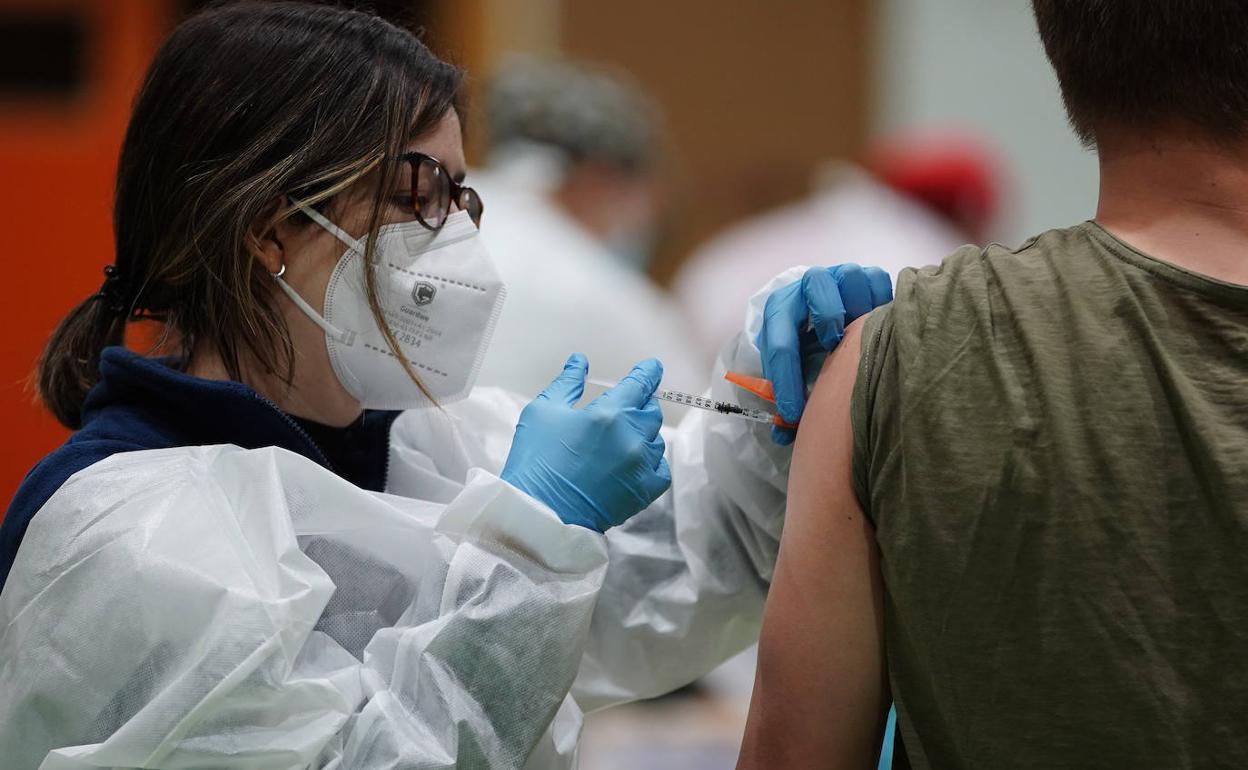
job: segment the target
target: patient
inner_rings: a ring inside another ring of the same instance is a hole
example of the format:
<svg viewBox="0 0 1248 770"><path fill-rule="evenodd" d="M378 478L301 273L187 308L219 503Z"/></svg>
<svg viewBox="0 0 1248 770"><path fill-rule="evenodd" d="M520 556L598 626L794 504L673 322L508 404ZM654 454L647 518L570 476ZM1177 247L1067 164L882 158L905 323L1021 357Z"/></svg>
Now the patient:
<svg viewBox="0 0 1248 770"><path fill-rule="evenodd" d="M889 702L897 704L899 740L895 768L1151 768L1248 767L1248 5L1236 0L1033 0L1040 34L1061 84L1072 126L1099 155L1102 187L1095 221L1042 234L1018 248L963 248L938 267L902 273L893 304L854 326L825 367L799 431L781 553L766 611L756 688L739 767L866 768L872 763Z"/></svg>

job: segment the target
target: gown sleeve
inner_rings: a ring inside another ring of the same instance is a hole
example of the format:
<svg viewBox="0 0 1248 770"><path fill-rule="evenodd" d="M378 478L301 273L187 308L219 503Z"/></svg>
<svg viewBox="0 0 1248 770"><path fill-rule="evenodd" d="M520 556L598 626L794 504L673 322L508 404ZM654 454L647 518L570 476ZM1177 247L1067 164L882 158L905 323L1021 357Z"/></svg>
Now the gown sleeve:
<svg viewBox="0 0 1248 770"><path fill-rule="evenodd" d="M275 448L252 450L220 446L126 453L105 460L73 476L35 516L0 600L0 754L6 767L61 769L112 767L213 768L383 768L520 767L561 708L575 674L607 560L602 535L561 523L549 510L481 469L470 472L462 488L445 504L362 491L302 457Z"/></svg>
<svg viewBox="0 0 1248 770"><path fill-rule="evenodd" d="M573 693L582 710L589 711L629 700L657 696L689 683L758 640L763 607L775 564L783 521L791 448L772 443L769 426L693 408L676 427L664 430L673 481L671 489L647 510L607 533L609 564ZM717 399L752 407L768 406L755 396L735 388L722 378L726 370L761 377L761 357L753 341L761 325L763 306L771 291L800 278L804 268L795 268L778 276L752 298L744 330L721 351L713 373L711 393Z"/></svg>

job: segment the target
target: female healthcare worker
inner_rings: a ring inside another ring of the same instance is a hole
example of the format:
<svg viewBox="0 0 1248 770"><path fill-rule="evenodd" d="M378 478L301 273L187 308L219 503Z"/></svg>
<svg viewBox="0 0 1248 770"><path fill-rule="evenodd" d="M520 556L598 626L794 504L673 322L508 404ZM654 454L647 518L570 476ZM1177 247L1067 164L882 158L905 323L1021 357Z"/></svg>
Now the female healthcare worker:
<svg viewBox="0 0 1248 770"><path fill-rule="evenodd" d="M526 407L501 391L472 389L504 292L476 235L483 204L461 183L460 76L406 32L363 13L299 4L244 4L213 9L184 23L158 52L138 99L121 154L115 205L116 258L99 293L75 309L54 333L39 370L42 399L75 434L28 475L7 513L0 539L0 756L9 768L218 768L565 767L574 764L582 710L660 693L693 679L755 639L777 547L789 457L753 425L699 412L663 437L653 392L662 374L657 361L642 362L616 388L578 409L588 362L575 355L546 391ZM812 271L751 314L787 417L796 418L804 397L799 356L808 318L828 349L846 320L887 299L887 277L855 268ZM121 347L127 320L150 316L162 320L167 359L144 358ZM760 373L760 354L747 333L721 363Z"/></svg>

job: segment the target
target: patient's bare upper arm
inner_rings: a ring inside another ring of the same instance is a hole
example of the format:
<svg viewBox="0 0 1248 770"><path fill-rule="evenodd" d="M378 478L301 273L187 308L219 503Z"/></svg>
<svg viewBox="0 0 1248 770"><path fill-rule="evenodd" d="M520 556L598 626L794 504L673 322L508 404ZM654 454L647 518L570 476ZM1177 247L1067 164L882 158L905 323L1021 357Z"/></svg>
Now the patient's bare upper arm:
<svg viewBox="0 0 1248 770"><path fill-rule="evenodd" d="M877 750L887 702L882 634L882 592L873 527L858 506L851 481L852 431L849 405L860 359L862 323L850 327L843 342L826 362L801 422L790 475L788 507L777 568L765 610L757 676L739 768L828 767L867 768Z"/></svg>

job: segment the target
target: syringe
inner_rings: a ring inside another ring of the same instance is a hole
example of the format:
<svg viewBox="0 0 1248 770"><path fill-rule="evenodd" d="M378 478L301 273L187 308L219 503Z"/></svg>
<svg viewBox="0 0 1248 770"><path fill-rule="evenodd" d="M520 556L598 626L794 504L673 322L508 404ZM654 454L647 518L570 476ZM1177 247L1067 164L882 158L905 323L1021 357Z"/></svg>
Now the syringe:
<svg viewBox="0 0 1248 770"><path fill-rule="evenodd" d="M654 393L655 398L673 403L702 409L767 424L778 424L777 415L764 409L748 408L726 402L671 389L658 388ZM607 389L613 388L617 384L591 378L587 378L586 382Z"/></svg>

